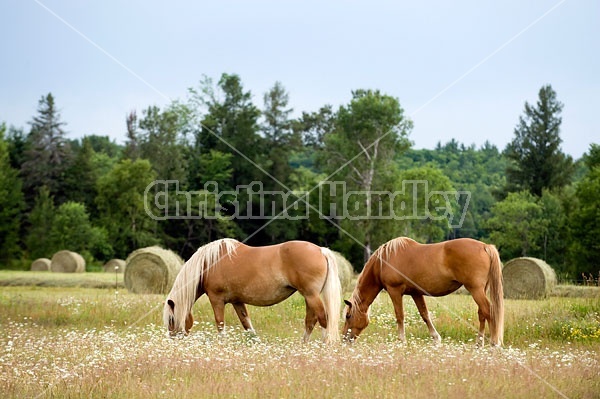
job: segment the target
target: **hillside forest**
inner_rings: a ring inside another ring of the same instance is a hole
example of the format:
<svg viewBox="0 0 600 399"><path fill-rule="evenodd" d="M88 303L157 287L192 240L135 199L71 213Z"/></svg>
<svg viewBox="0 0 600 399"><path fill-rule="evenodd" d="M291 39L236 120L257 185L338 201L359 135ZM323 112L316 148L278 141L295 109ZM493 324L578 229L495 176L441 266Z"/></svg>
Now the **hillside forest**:
<svg viewBox="0 0 600 399"><path fill-rule="evenodd" d="M0 268L26 269L31 261L66 248L84 255L90 271L112 258L124 258L135 249L156 244L171 249L187 260L199 247L218 238L233 237L250 245L266 245L294 239L306 240L342 252L359 272L370 253L383 243L396 236L408 236L424 243L469 237L496 244L504 261L521 256L541 257L555 269L561 281L583 282L600 274L600 146L593 143L581 159L573 159L561 150L561 116L563 105L551 85L541 87L535 103L525 103L521 115L515 115L514 137L504 149L487 142L480 147L452 140L430 149L414 149L410 140L413 124L397 99L378 90L353 90L348 103L337 108L327 104L316 110L294 113L289 104L289 92L277 81L256 103L253 93L245 89L239 75L225 73L217 79L205 77L182 99L163 107L151 105L123 116L124 143L120 144L103 135L69 132L81 138L67 139L68 123L60 117L60 100L50 93L42 95L27 127L15 127L8 121L0 122Z"/></svg>

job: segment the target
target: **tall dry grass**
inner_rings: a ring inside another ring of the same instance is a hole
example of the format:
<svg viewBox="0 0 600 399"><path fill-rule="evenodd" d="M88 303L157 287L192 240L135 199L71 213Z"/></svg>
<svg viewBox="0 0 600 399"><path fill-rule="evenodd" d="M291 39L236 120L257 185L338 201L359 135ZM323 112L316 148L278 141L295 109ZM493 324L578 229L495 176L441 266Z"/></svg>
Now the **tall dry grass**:
<svg viewBox="0 0 600 399"><path fill-rule="evenodd" d="M600 309L597 299L554 298L547 301L507 301L505 349L475 348L476 307L470 296L456 295L428 300L435 323L443 338L443 345L432 344L414 306L406 299L408 344L402 345L395 338L395 322L389 298L384 294L373 304L371 324L355 344L326 347L320 343L318 333L308 345L301 344L304 312L303 298L297 295L271 308L249 308L259 338L242 333L232 309L227 309L228 333L224 336L217 335L209 303L203 299L193 308L197 323L188 337L169 339L160 324L163 295L136 295L108 289L7 287L0 294L0 393L6 398L41 397L159 398L164 397L349 397L474 398L494 396L503 398L548 397L593 398L600 392L598 373L600 361L598 326L600 321ZM589 329L587 334L573 335L571 328Z"/></svg>

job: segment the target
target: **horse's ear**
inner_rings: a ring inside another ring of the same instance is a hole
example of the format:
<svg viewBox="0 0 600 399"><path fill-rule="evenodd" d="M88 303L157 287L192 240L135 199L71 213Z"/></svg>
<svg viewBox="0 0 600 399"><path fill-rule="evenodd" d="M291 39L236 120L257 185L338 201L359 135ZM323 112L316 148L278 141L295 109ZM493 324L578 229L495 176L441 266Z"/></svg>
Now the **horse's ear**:
<svg viewBox="0 0 600 399"><path fill-rule="evenodd" d="M344 300L344 302L348 307L352 307L352 303L348 300Z"/></svg>
<svg viewBox="0 0 600 399"><path fill-rule="evenodd" d="M174 306L175 306L174 302L170 299L168 299L167 302L172 311L174 311Z"/></svg>

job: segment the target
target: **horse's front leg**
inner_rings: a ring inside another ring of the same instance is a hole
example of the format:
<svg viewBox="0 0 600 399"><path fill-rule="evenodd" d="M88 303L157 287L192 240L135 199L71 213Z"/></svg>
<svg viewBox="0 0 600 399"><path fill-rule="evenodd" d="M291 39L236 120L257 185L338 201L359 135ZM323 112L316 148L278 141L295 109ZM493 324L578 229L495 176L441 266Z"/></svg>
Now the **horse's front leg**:
<svg viewBox="0 0 600 399"><path fill-rule="evenodd" d="M397 322L398 334L399 340L402 342L406 342L405 330L404 321L403 298L403 291L397 289L389 288L387 290L393 304Z"/></svg>
<svg viewBox="0 0 600 399"><path fill-rule="evenodd" d="M210 303L213 309L216 325L218 330L220 334L223 334L225 325L224 320L224 314L225 302L220 298L213 297L209 296Z"/></svg>
<svg viewBox="0 0 600 399"><path fill-rule="evenodd" d="M431 338L437 343L441 343L441 337L435 328L433 324L430 319L430 315L423 295L413 295L412 297L417 307L422 318L428 327Z"/></svg>
<svg viewBox="0 0 600 399"><path fill-rule="evenodd" d="M255 331L252 325L247 309L246 304L242 303L234 303L233 305L237 315L242 325L245 330L250 332L255 333Z"/></svg>

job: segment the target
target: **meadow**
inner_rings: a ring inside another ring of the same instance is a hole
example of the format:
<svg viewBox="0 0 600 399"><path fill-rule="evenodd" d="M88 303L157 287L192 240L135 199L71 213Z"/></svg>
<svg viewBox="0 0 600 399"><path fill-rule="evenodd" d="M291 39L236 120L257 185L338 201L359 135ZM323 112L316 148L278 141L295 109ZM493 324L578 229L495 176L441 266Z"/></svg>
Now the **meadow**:
<svg viewBox="0 0 600 399"><path fill-rule="evenodd" d="M189 336L168 338L161 324L163 295L133 295L115 284L115 275L104 277L110 286L90 289L84 285L58 286L11 286L5 283L0 294L0 391L2 398L168 398L231 397L248 398L281 397L470 398L491 396L506 398L540 397L597 398L600 391L600 297L595 294L585 298L551 297L542 301L506 300L505 343L503 349L479 348L475 345L477 320L476 307L470 296L455 294L440 298L428 298L428 305L443 340L441 345L433 345L411 299L405 297L407 344L397 342L392 305L385 293L379 296L372 308L371 324L354 344L326 346L320 343L320 332L317 328L310 343L302 344L304 308L303 298L297 295L271 308L248 308L258 335L249 335L241 330L232 308L227 308L227 334L217 335L210 306L204 297L194 306L195 326Z"/></svg>

